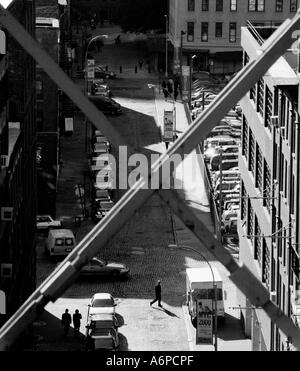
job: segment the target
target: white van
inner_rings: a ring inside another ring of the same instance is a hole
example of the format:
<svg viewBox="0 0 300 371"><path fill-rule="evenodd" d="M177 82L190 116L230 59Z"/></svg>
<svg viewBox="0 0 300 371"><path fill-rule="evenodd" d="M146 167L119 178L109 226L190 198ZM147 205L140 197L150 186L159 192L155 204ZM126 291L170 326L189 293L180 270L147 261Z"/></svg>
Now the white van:
<svg viewBox="0 0 300 371"><path fill-rule="evenodd" d="M75 236L74 235L72 231L68 229L56 229L54 230L50 230L46 242L46 250L49 255L49 256L53 257L66 256L75 248L76 244Z"/></svg>

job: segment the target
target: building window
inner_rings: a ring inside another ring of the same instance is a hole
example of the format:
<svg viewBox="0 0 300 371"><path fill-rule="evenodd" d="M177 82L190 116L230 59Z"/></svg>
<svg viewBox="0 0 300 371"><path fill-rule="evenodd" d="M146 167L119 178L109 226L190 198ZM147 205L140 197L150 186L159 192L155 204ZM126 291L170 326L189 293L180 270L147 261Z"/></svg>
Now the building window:
<svg viewBox="0 0 300 371"><path fill-rule="evenodd" d="M257 104L257 110L263 118L264 112L264 82L262 78L258 81Z"/></svg>
<svg viewBox="0 0 300 371"><path fill-rule="evenodd" d="M243 180L241 183L241 194L242 198L241 203L241 218L242 222L244 222L247 216L247 200L248 202L247 193L244 184Z"/></svg>
<svg viewBox="0 0 300 371"><path fill-rule="evenodd" d="M247 121L245 117L243 117L243 123L242 140L242 155L246 157L247 160L248 158L248 125Z"/></svg>
<svg viewBox="0 0 300 371"><path fill-rule="evenodd" d="M218 38L222 37L222 31L223 27L221 26L223 26L222 22L217 22L216 25L215 36Z"/></svg>
<svg viewBox="0 0 300 371"><path fill-rule="evenodd" d="M296 12L298 8L298 0L290 0L290 12Z"/></svg>
<svg viewBox="0 0 300 371"><path fill-rule="evenodd" d="M282 12L283 10L283 0L276 0L276 6L275 8L276 12Z"/></svg>
<svg viewBox="0 0 300 371"><path fill-rule="evenodd" d="M258 188L259 189L262 194L263 192L263 162L262 153L258 145L257 144L256 155L256 188Z"/></svg>
<svg viewBox="0 0 300 371"><path fill-rule="evenodd" d="M188 0L188 11L195 11L195 0Z"/></svg>
<svg viewBox="0 0 300 371"><path fill-rule="evenodd" d="M248 0L248 11L251 12L264 12L265 8L265 0Z"/></svg>
<svg viewBox="0 0 300 371"><path fill-rule="evenodd" d="M209 11L209 0L202 0L202 11Z"/></svg>
<svg viewBox="0 0 300 371"><path fill-rule="evenodd" d="M223 0L216 0L216 11L223 11Z"/></svg>
<svg viewBox="0 0 300 371"><path fill-rule="evenodd" d="M194 40L194 22L188 22L187 25L187 41L189 42L193 42Z"/></svg>
<svg viewBox="0 0 300 371"><path fill-rule="evenodd" d="M249 237L253 244L254 238L254 213L253 208L251 204L252 203L249 203L248 208L248 233L247 233Z"/></svg>
<svg viewBox="0 0 300 371"><path fill-rule="evenodd" d="M207 42L208 40L208 22L202 22L201 27L201 38L202 42Z"/></svg>
<svg viewBox="0 0 300 371"><path fill-rule="evenodd" d="M237 26L235 22L231 22L229 26L229 41L232 42L236 42L236 36Z"/></svg>
<svg viewBox="0 0 300 371"><path fill-rule="evenodd" d="M252 133L252 131L249 127L249 171L251 171L254 176L255 164L255 142L254 137Z"/></svg>
<svg viewBox="0 0 300 371"><path fill-rule="evenodd" d="M264 195L263 203L264 205L270 213L271 207L271 198L273 193L271 187L271 172L270 168L264 159Z"/></svg>
<svg viewBox="0 0 300 371"><path fill-rule="evenodd" d="M230 0L230 11L235 12L237 11L237 0Z"/></svg>
<svg viewBox="0 0 300 371"><path fill-rule="evenodd" d="M264 239L263 237L262 252L262 282L266 284L267 288L270 289L270 252L266 243L265 237Z"/></svg>
<svg viewBox="0 0 300 371"><path fill-rule="evenodd" d="M270 89L266 85L266 98L265 117L265 125L271 132L272 130L272 125L271 118L273 110L273 94Z"/></svg>
<svg viewBox="0 0 300 371"><path fill-rule="evenodd" d="M258 222L257 216L255 214L255 236L256 236L254 240L255 240L254 257L257 261L260 267L262 268L262 237L261 239L262 234L260 226Z"/></svg>

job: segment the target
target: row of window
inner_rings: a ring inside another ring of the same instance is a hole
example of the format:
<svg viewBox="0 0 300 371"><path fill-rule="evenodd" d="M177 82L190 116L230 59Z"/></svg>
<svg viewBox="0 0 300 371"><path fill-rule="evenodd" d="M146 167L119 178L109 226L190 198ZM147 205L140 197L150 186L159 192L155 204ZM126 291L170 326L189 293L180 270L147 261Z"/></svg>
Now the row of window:
<svg viewBox="0 0 300 371"><path fill-rule="evenodd" d="M270 252L266 242L266 240L263 236L261 228L259 224L258 219L254 211L250 198L249 198L243 182L242 183L241 192L242 196L241 211L241 217L243 222L243 226L247 232L247 237L250 239L254 249L254 258L260 266L261 270L261 278L263 283L270 289L271 265Z"/></svg>
<svg viewBox="0 0 300 371"><path fill-rule="evenodd" d="M265 12L265 0L248 0L248 12ZM284 0L275 0L275 12L283 12ZM224 0L215 0L215 11L220 12L224 10ZM233 12L236 12L238 8L238 0L230 0L229 10ZM201 11L209 11L210 5L210 0L202 0L201 5ZM290 0L290 12L296 12L298 7L298 0ZM188 12L195 12L195 0L188 0Z"/></svg>
<svg viewBox="0 0 300 371"><path fill-rule="evenodd" d="M233 43L237 41L237 23L233 22L229 22L229 42ZM204 42L208 42L209 40L209 23L207 22L202 22L201 25L201 41ZM193 22L187 22L187 41L189 42L193 42L195 38L195 23ZM223 36L223 23L221 22L216 22L215 27L215 37L218 38L222 38Z"/></svg>

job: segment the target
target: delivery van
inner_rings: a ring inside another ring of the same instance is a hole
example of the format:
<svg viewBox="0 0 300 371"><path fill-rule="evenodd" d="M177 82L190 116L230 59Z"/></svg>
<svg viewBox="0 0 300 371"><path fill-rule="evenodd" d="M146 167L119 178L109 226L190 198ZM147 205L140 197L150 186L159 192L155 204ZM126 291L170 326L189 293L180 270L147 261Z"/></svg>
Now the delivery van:
<svg viewBox="0 0 300 371"><path fill-rule="evenodd" d="M71 230L67 229L56 229L54 230L50 230L46 242L45 248L50 257L62 257L66 256L75 248L76 244L75 236Z"/></svg>
<svg viewBox="0 0 300 371"><path fill-rule="evenodd" d="M212 271L209 267L203 267L199 268L186 268L186 293L188 310L193 324L195 327L197 322L197 300L201 306L209 313L214 314L215 302L215 292L214 283L216 284L217 292L217 308L218 324L223 324L225 320L224 300L226 300L226 293L223 289L223 284L222 279L216 267L212 267Z"/></svg>

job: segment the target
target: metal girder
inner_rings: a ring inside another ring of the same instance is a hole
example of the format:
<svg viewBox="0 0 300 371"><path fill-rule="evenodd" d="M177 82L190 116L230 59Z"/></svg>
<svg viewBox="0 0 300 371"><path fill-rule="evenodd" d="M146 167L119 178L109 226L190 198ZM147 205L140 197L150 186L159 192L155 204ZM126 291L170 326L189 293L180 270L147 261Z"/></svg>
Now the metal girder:
<svg viewBox="0 0 300 371"><path fill-rule="evenodd" d="M145 179L140 179L124 196L104 219L83 239L72 253L66 259L27 300L0 330L0 349L7 349L26 326L36 318L42 308L50 301L55 301L75 279L80 269L90 257L94 256L107 242L127 221L130 216L135 213L152 194L155 190L142 190ZM156 177L163 165L167 163L173 154L189 154L201 140L205 138L218 121L222 119L237 101L245 95L248 91L286 49L292 42L292 33L299 28L299 11L292 20L287 20L261 48L262 52L258 58L247 65L228 85L214 102L173 145L152 167L150 176ZM84 96L75 84L65 76L62 72L40 47L1 5L0 10L0 21L23 47L27 52L31 54L57 84L107 137L115 145L126 144L116 131L114 131L105 118ZM292 337L294 345L300 347L300 332L291 322L267 297L268 292L259 280L249 271L244 267L239 267L230 256L226 255L221 244L207 231L206 238L203 242L208 249L214 253L218 250L223 253L223 261L221 255L216 256L232 274L231 278L242 292L248 295L253 305L261 303L266 312L277 324L280 329L287 335ZM188 227L202 240L203 226L185 205L184 201L175 196L174 192L159 191L162 198L169 204ZM192 225L188 222L193 221Z"/></svg>

